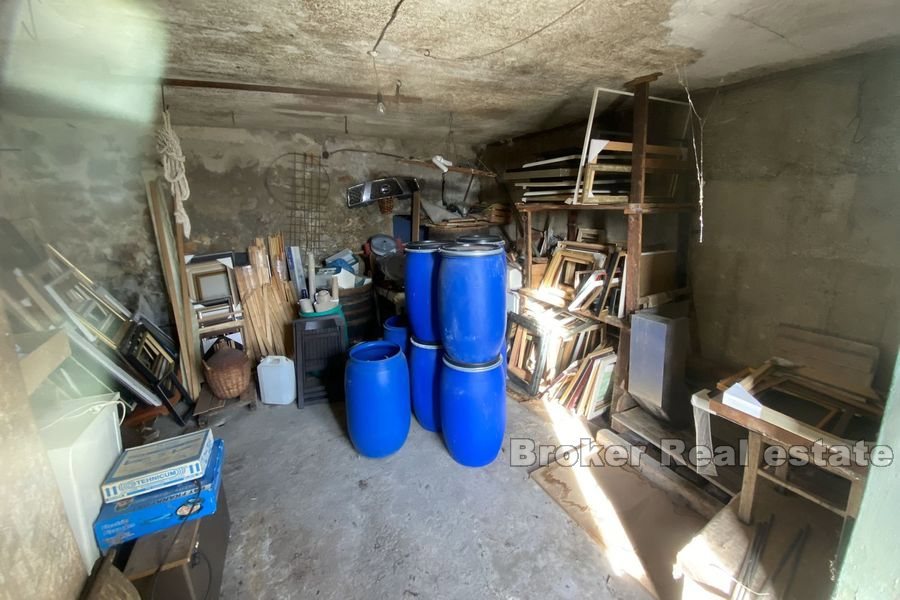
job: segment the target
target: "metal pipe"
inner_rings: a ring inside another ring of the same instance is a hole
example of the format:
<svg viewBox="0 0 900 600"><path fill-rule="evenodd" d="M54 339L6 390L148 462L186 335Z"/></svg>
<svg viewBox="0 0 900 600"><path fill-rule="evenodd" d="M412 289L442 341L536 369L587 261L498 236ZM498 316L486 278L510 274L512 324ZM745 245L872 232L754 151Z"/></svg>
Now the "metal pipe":
<svg viewBox="0 0 900 600"><path fill-rule="evenodd" d="M635 93L631 92L601 87L595 87L595 92L602 91L608 93L633 97ZM689 106L688 102L653 96L649 96L649 100L685 106Z"/></svg>

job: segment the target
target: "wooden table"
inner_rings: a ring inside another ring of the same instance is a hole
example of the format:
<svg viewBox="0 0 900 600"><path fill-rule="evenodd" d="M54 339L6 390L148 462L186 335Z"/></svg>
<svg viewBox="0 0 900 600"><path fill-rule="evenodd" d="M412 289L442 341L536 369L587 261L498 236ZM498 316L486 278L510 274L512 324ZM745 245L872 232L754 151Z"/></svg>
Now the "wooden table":
<svg viewBox="0 0 900 600"><path fill-rule="evenodd" d="M841 536L844 540L858 513L866 479L867 470L863 465L837 466L827 461L834 445L842 443L828 433L773 412L773 418L759 418L726 405L715 399L710 399L706 389L692 396L692 404L696 407L746 428L748 432L748 455L742 482L738 512L740 521L751 524L754 499L758 482L760 477L774 483L780 488L786 489L835 513L845 520ZM788 480L790 465L788 461L777 467L760 466L764 446L780 446L792 457L805 456L810 464L848 481L850 485L849 495L844 503ZM820 457L812 451L817 445L823 450Z"/></svg>

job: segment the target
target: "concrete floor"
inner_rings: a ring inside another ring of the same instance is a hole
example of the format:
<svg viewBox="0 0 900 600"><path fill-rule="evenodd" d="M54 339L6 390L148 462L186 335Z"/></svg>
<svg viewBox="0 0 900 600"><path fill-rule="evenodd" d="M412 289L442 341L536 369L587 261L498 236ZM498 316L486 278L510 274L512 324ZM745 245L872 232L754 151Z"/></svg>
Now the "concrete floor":
<svg viewBox="0 0 900 600"><path fill-rule="evenodd" d="M293 598L464 598L543 599L566 598L647 598L647 593L632 580L616 576L598 548L528 476L528 469L508 465L508 441L501 456L487 468L469 469L454 463L439 438L413 422L407 444L395 455L379 461L358 456L345 434L343 405L319 405L305 408L261 406L256 412L235 412L213 430L226 444L225 482L232 519L232 530L222 589L222 598L286 599ZM557 439L546 417L510 400L507 434L548 441Z"/></svg>

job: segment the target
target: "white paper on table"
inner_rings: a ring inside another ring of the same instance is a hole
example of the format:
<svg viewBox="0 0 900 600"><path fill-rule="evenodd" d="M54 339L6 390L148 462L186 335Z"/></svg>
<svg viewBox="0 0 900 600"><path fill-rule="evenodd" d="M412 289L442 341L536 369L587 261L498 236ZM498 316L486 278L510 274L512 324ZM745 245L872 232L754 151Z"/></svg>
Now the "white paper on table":
<svg viewBox="0 0 900 600"><path fill-rule="evenodd" d="M760 419L762 413L763 405L739 383L735 383L724 392L723 399L723 404Z"/></svg>

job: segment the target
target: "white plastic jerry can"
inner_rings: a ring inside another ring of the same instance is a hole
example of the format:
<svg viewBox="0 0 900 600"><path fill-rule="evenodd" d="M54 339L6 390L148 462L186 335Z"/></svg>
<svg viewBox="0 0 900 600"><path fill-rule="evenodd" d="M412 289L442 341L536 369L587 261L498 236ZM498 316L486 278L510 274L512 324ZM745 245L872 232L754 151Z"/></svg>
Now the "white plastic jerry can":
<svg viewBox="0 0 900 600"><path fill-rule="evenodd" d="M281 405L290 404L296 400L296 383L294 367L294 362L289 358L282 356L267 356L262 359L257 367L257 372L260 388L261 400L264 404Z"/></svg>

